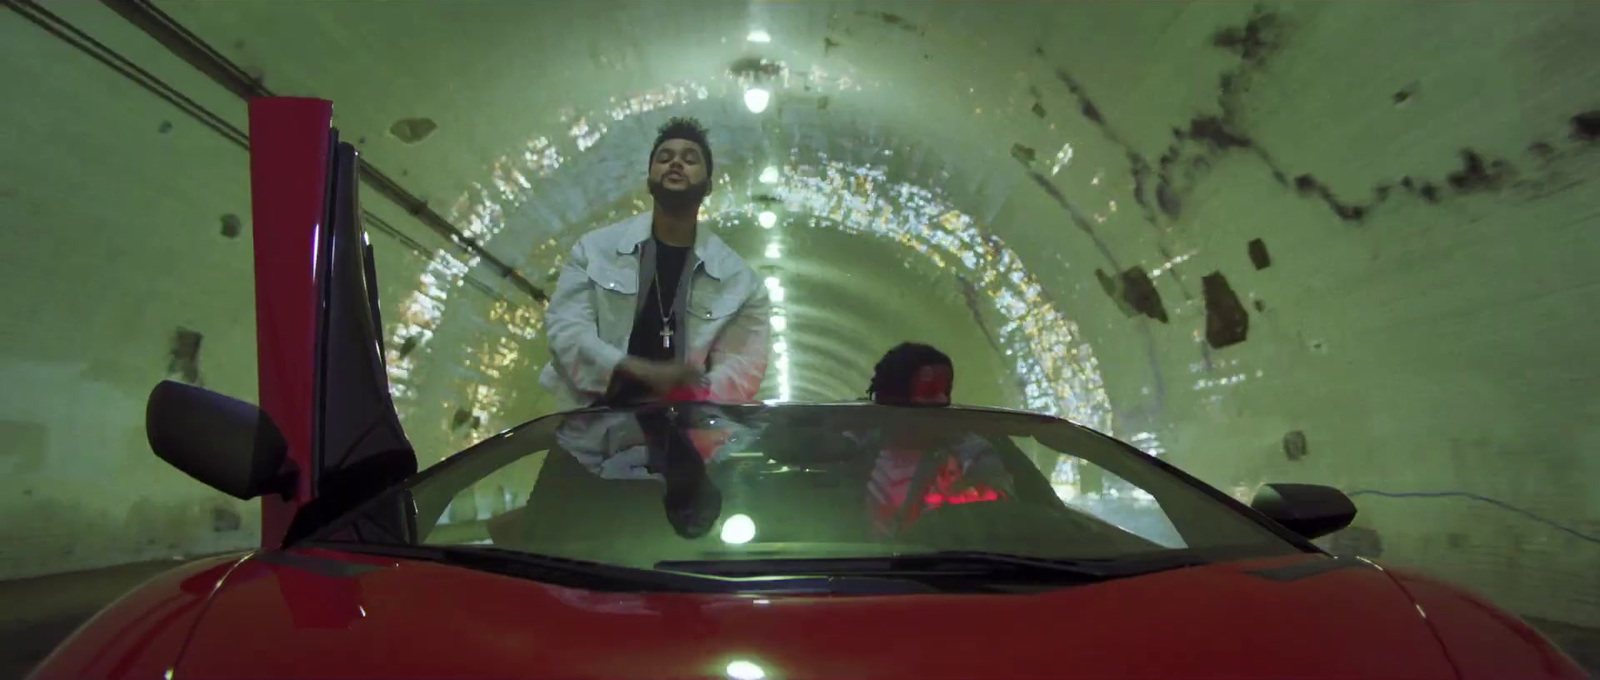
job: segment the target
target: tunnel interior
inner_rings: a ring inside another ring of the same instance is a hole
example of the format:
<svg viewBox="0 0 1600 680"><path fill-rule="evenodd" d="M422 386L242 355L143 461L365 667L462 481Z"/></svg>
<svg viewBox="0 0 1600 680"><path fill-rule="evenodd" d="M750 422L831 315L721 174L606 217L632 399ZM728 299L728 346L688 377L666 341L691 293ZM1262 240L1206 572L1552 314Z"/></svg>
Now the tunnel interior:
<svg viewBox="0 0 1600 680"><path fill-rule="evenodd" d="M0 578L20 578L254 546L260 509L201 487L149 454L141 420L147 390L167 378L256 399L248 154L229 130L246 130L246 99L195 63L231 63L257 92L332 99L340 133L400 191L362 193L381 281L388 371L404 424L425 465L555 407L536 379L547 358L542 302L566 253L584 233L649 209L643 169L655 128L671 116L695 116L711 129L716 185L701 217L761 274L774 300L774 360L761 394L776 401L847 401L861 398L877 357L903 339L935 343L954 358L956 402L1051 413L1117 436L1244 500L1263 482L1313 482L1343 489L1360 507L1356 524L1327 541L1329 549L1415 567L1477 589L1518 614L1600 628L1600 403L1595 356L1600 150L1600 8L1587 3L299 3L241 0L149 5L216 55L197 58L105 3L71 3L0 13L0 72L19 105L0 108L6 300L0 369ZM470 239L515 275L461 246Z"/></svg>

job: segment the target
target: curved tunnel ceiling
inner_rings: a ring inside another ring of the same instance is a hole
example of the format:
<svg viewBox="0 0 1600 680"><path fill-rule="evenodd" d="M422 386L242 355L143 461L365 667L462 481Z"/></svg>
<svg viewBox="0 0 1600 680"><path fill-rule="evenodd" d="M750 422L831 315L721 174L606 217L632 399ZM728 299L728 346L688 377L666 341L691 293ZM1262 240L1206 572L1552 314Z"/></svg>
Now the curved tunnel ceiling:
<svg viewBox="0 0 1600 680"><path fill-rule="evenodd" d="M243 61L274 65L264 79L282 94L302 91L336 99L340 124L363 130L383 127L366 115L403 110L393 93L357 90L348 80L363 68L421 86L401 100L429 115L393 123L385 140L364 139L363 150L378 166L401 166L402 180L435 201L450 195L449 218L533 280L553 285L553 268L578 234L647 208L641 172L654 127L671 114L697 116L712 129L718 184L706 217L792 298L779 304L795 323L775 335L789 351L769 373L767 396L782 396L787 383L801 399L836 400L859 396L875 356L902 339L926 340L947 348L962 366L958 399L1059 413L1109 431L1110 413L1092 351L1077 331L1071 310L1059 309L992 219L1017 189L1032 191L1006 142L1024 126L1059 153L1038 163L1055 175L1070 161L1070 138L1039 112L1047 99L1035 85L1031 102L1016 99L1014 82L995 82L987 73L1040 69L1044 62L1025 52L997 56L987 44L1030 19L1024 12L996 24L988 12L949 6L928 17L899 14L823 4L728 5L661 3L578 5L492 3L366 8L332 5L311 10L310 32L286 40L280 11L247 3L222 12L199 6L173 6L175 16ZM448 323L447 287L430 286L430 324ZM616 38L576 47L568 36L603 23ZM772 93L765 109L753 113L744 96L753 87ZM459 269L450 254L440 254L440 274ZM857 245L863 235L903 249ZM315 69L294 64L313 52L321 58ZM985 112L1002 91L1012 93L1008 104ZM762 231L758 214L771 211L775 227ZM407 35L407 41L373 43L376 35ZM987 17L995 34L968 33ZM828 238L811 230L836 230L854 238Z"/></svg>

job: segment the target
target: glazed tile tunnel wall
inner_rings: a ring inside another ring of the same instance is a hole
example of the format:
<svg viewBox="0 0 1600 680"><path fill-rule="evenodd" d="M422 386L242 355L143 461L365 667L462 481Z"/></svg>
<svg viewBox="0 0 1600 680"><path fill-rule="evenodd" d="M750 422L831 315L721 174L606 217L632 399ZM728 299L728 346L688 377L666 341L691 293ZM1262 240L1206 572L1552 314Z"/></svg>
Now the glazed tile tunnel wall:
<svg viewBox="0 0 1600 680"><path fill-rule="evenodd" d="M1362 515L1329 545L1454 578L1523 613L1590 626L1600 624L1600 431L1594 353L1600 115L1600 10L1586 4L825 3L706 5L507 3L281 3L160 3L160 7L277 93L335 99L339 126L370 161L540 287L578 234L644 208L639 151L666 115L697 115L712 128L720 176L707 219L785 291L786 375L770 374L766 390L800 399L855 399L877 355L902 338L935 341L957 358L959 401L1057 412L1110 430L1243 497L1264 481L1318 481L1353 492ZM183 113L12 12L0 14L1 78L24 105L0 110L0 205L7 291L0 341L0 576L17 577L251 545L256 509L200 488L147 453L141 403L151 384L170 375L249 399L255 394L245 153ZM370 198L391 342L391 372L412 438L433 459L551 407L535 383L543 355L542 308L394 204ZM51 10L221 117L242 126L243 103L101 4L67 3ZM770 91L769 108L753 114L741 95L754 86Z"/></svg>

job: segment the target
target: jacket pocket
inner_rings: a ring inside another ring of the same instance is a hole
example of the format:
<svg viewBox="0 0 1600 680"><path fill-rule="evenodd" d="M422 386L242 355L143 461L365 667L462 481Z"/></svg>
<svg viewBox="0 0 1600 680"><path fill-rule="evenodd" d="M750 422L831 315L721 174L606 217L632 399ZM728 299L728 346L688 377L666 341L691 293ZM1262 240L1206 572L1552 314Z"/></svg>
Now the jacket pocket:
<svg viewBox="0 0 1600 680"><path fill-rule="evenodd" d="M625 349L628 345L628 338L636 310L639 284L637 271L630 271L602 262L591 262L584 271L594 286L594 300L597 330L601 339L612 346Z"/></svg>
<svg viewBox="0 0 1600 680"><path fill-rule="evenodd" d="M627 295L636 295L638 291L638 272L623 270L602 261L591 261L585 271L586 274L599 290Z"/></svg>

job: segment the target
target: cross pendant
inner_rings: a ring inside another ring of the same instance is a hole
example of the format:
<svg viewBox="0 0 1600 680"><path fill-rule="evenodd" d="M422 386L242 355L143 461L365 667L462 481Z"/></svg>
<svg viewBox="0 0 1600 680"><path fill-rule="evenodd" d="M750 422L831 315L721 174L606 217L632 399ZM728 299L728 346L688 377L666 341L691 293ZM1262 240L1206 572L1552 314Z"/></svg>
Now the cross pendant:
<svg viewBox="0 0 1600 680"><path fill-rule="evenodd" d="M671 339L673 335L673 329L669 328L664 328L660 333L662 340L663 348L671 348Z"/></svg>

